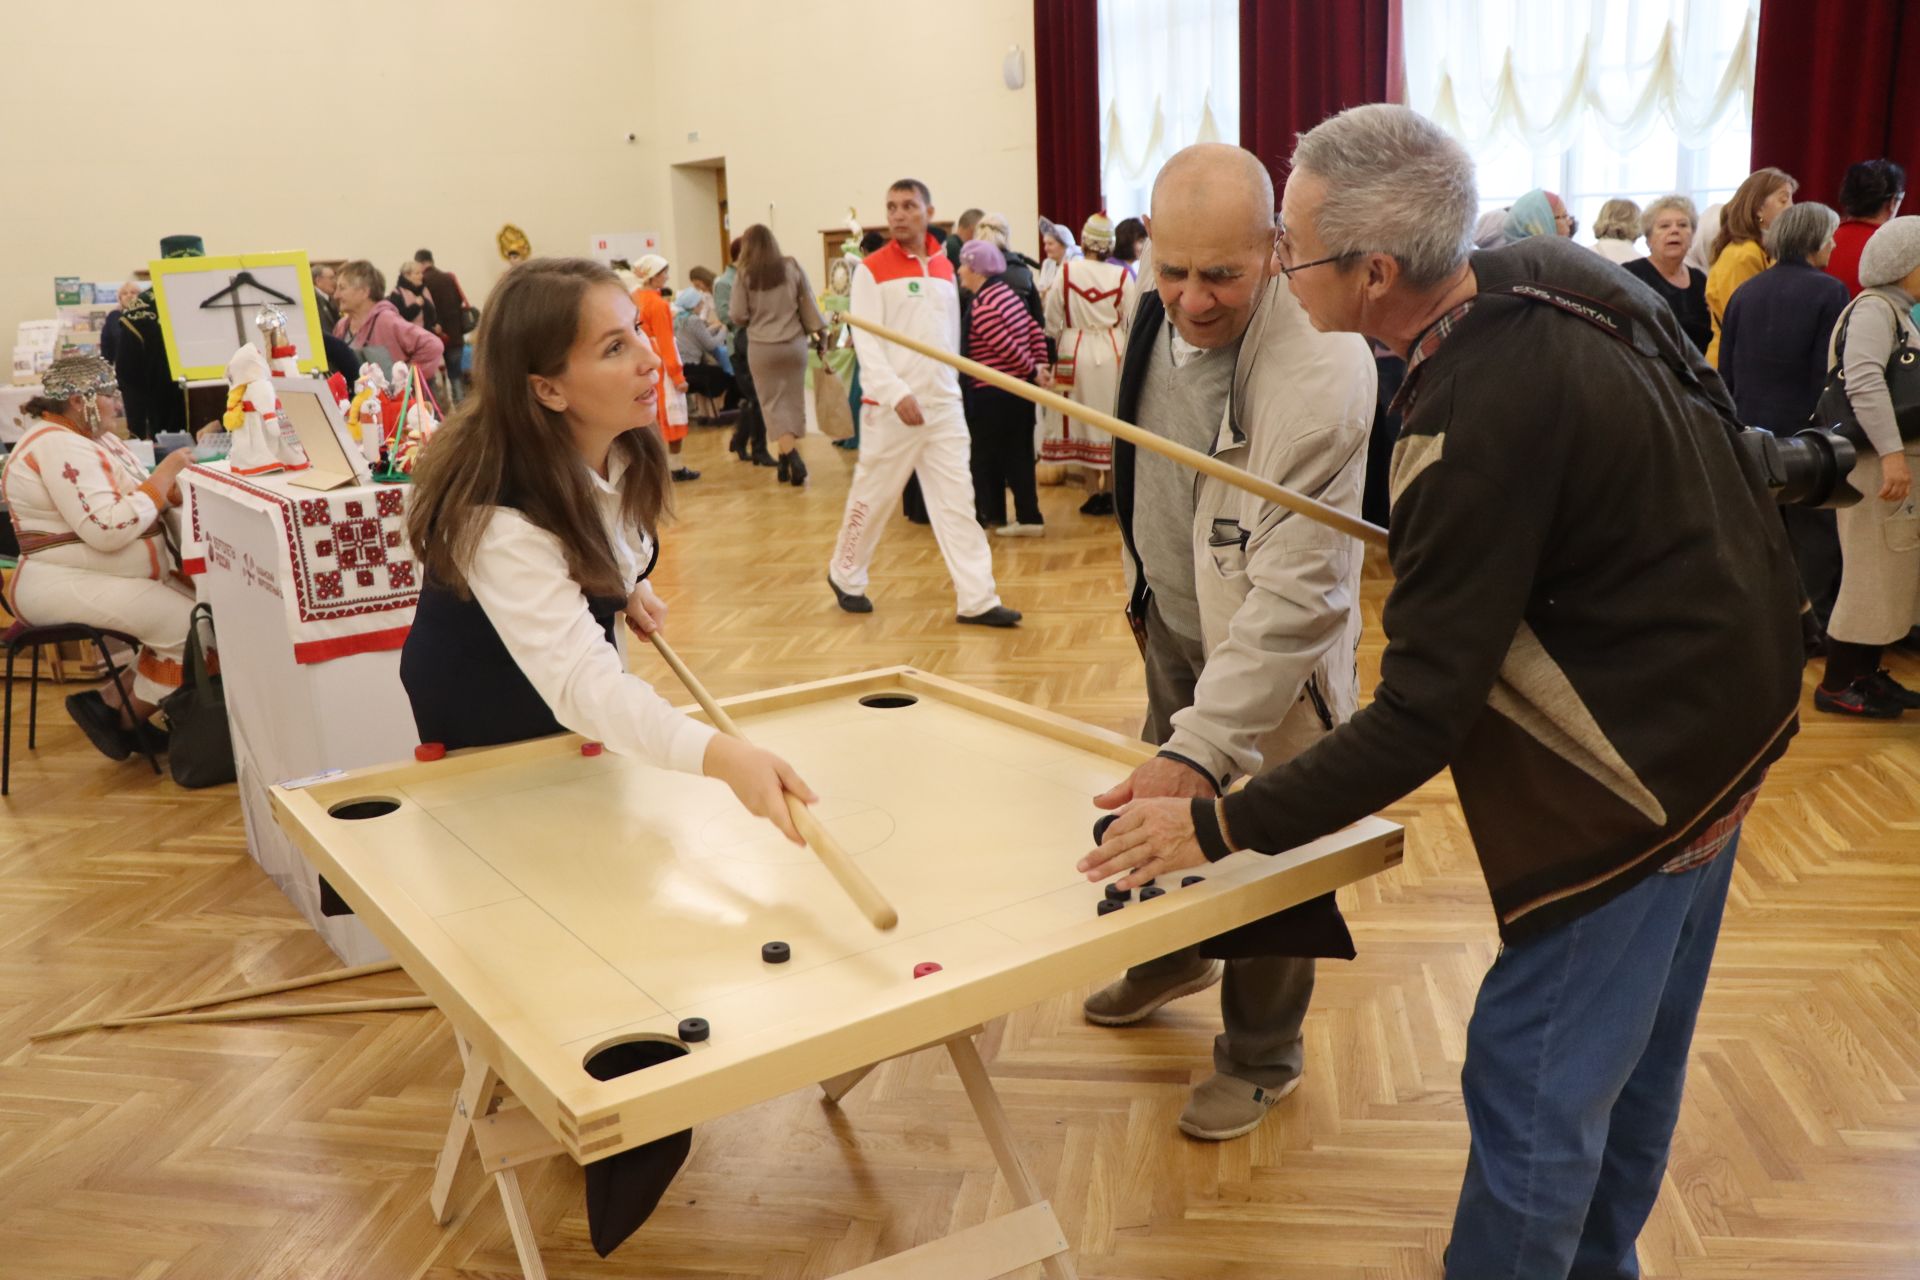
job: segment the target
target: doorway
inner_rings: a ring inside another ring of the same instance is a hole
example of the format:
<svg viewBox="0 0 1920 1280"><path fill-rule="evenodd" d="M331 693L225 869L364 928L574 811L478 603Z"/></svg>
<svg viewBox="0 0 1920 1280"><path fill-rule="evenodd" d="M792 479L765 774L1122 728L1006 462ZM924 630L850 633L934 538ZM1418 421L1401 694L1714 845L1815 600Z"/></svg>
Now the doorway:
<svg viewBox="0 0 1920 1280"><path fill-rule="evenodd" d="M679 259L675 265L674 278L684 280L686 271L694 266L705 266L717 273L729 264L730 231L725 160L722 156L672 165L670 172L670 186L674 243Z"/></svg>

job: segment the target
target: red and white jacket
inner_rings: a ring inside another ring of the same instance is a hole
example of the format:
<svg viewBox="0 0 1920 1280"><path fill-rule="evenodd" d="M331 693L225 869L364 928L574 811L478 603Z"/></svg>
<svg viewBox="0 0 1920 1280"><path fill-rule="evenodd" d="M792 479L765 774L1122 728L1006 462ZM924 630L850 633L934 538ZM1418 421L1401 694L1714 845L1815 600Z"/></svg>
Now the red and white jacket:
<svg viewBox="0 0 1920 1280"><path fill-rule="evenodd" d="M960 344L959 294L955 274L939 240L928 235L924 262L892 242L864 258L856 269L850 293L850 312L957 355ZM959 406L961 396L958 374L953 368L857 329L853 330L864 402L890 408L912 395L924 410L942 406Z"/></svg>

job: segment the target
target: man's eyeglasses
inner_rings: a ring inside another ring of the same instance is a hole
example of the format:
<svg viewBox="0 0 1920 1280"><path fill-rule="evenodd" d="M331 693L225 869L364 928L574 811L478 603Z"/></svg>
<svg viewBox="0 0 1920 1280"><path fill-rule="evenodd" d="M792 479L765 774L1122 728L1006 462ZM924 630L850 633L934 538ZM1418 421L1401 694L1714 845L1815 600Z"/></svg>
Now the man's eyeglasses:
<svg viewBox="0 0 1920 1280"><path fill-rule="evenodd" d="M1317 266L1341 262L1361 255L1355 252L1349 252L1330 256L1296 265L1281 265L1280 269L1284 275L1290 278L1296 273Z"/></svg>
<svg viewBox="0 0 1920 1280"><path fill-rule="evenodd" d="M1363 255L1354 251L1332 255L1300 264L1291 264L1292 251L1285 227L1276 216L1276 249L1281 262L1280 271L1290 279L1295 273L1318 266L1340 262Z"/></svg>

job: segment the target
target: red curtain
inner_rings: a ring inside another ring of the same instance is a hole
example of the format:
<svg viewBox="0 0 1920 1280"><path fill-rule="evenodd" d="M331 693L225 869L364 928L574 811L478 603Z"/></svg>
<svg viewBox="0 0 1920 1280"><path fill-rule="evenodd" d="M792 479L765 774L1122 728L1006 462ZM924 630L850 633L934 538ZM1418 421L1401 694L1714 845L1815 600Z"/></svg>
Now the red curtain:
<svg viewBox="0 0 1920 1280"><path fill-rule="evenodd" d="M1035 87L1039 210L1043 216L1077 230L1088 217L1102 209L1098 65L1098 0L1036 0L1034 7L1035 43ZM1037 230L1013 228L1016 244L1038 236Z"/></svg>
<svg viewBox="0 0 1920 1280"><path fill-rule="evenodd" d="M1920 11L1908 0L1854 0L1843 7L1766 2L1760 11L1752 139L1752 166L1781 168L1800 181L1799 198L1835 204L1843 174L1852 163L1885 156L1912 170L1920 161Z"/></svg>
<svg viewBox="0 0 1920 1280"><path fill-rule="evenodd" d="M1389 100L1394 78L1390 73L1393 0L1344 0L1334 5L1317 0L1240 0L1240 144L1260 157L1275 177L1276 189L1284 183L1296 136L1349 106Z"/></svg>

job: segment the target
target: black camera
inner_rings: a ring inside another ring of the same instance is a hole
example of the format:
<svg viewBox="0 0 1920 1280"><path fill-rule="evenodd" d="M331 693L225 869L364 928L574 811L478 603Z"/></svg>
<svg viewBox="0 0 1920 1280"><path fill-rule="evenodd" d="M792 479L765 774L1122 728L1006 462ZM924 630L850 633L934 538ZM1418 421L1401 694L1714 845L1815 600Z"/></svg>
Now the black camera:
<svg viewBox="0 0 1920 1280"><path fill-rule="evenodd" d="M1789 436L1779 436L1759 428L1749 428L1734 437L1737 446L1758 469L1774 502L1779 505L1812 508L1839 508L1857 504L1862 496L1846 481L1858 457L1853 443L1842 435L1811 427Z"/></svg>

